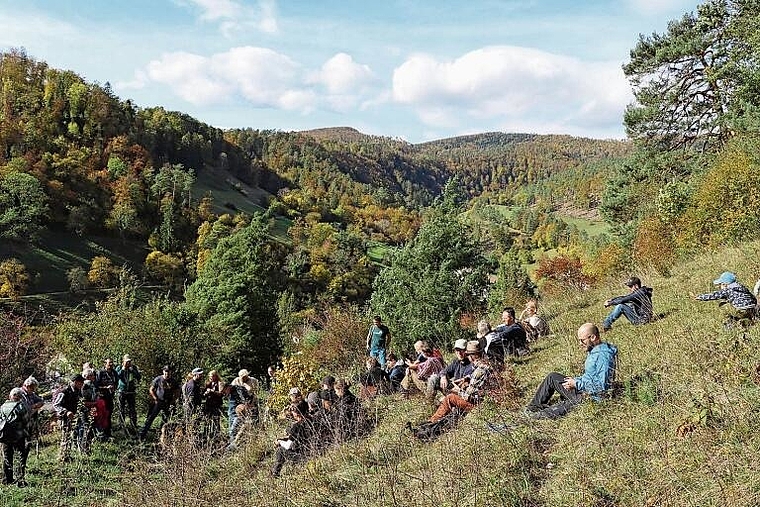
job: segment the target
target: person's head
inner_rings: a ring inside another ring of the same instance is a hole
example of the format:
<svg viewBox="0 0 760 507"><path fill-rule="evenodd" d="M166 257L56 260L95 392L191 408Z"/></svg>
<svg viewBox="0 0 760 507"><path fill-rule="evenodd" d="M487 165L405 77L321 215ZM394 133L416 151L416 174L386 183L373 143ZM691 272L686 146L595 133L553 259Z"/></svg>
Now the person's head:
<svg viewBox="0 0 760 507"><path fill-rule="evenodd" d="M238 376L242 382L247 382L249 379L250 372L246 369L240 369L238 373Z"/></svg>
<svg viewBox="0 0 760 507"><path fill-rule="evenodd" d="M297 387L292 387L289 392L289 397L292 403L297 403L304 399L303 398L302 394L299 388Z"/></svg>
<svg viewBox="0 0 760 507"><path fill-rule="evenodd" d="M420 354L425 346L427 345L424 341L418 340L418 341L414 343L414 349L417 354Z"/></svg>
<svg viewBox="0 0 760 507"><path fill-rule="evenodd" d="M36 378L32 376L30 376L24 380L23 384L23 388L24 388L29 391L35 391L38 387L39 384Z"/></svg>
<svg viewBox="0 0 760 507"><path fill-rule="evenodd" d="M336 381L335 386L335 392L338 397L340 397L344 396L347 391L349 386L348 382L344 379L341 378Z"/></svg>
<svg viewBox="0 0 760 507"><path fill-rule="evenodd" d="M491 332L491 327L490 323L486 320L480 320L477 324L477 338L481 338L485 336L489 333Z"/></svg>
<svg viewBox="0 0 760 507"><path fill-rule="evenodd" d="M192 379L196 381L200 380L203 377L204 371L201 367L195 367L191 372Z"/></svg>
<svg viewBox="0 0 760 507"><path fill-rule="evenodd" d="M721 274L717 279L712 282L715 285L725 286L730 284L736 282L736 277L734 273L726 271Z"/></svg>
<svg viewBox="0 0 760 507"><path fill-rule="evenodd" d="M312 390L307 396L307 402L309 406L310 410L315 410L321 406L321 401L318 392Z"/></svg>
<svg viewBox="0 0 760 507"><path fill-rule="evenodd" d="M209 381L214 382L219 382L220 378L219 374L217 370L210 370L208 374L208 377Z"/></svg>
<svg viewBox="0 0 760 507"><path fill-rule="evenodd" d="M332 390L334 389L335 381L335 377L331 375L326 375L323 379L321 384L322 390Z"/></svg>
<svg viewBox="0 0 760 507"><path fill-rule="evenodd" d="M525 311L525 313L529 316L531 316L537 313L537 302L535 299L531 299L526 302Z"/></svg>
<svg viewBox="0 0 760 507"><path fill-rule="evenodd" d="M21 388L16 387L10 390L9 396L8 398L9 400L18 401L21 399L23 392Z"/></svg>
<svg viewBox="0 0 760 507"><path fill-rule="evenodd" d="M577 334L579 345L586 350L589 351L595 346L601 342L599 329L594 323L585 323L579 327Z"/></svg>
<svg viewBox="0 0 760 507"><path fill-rule="evenodd" d="M503 323L509 325L515 322L515 311L513 307L505 307L502 313L502 319Z"/></svg>
<svg viewBox="0 0 760 507"><path fill-rule="evenodd" d="M131 358L128 354L124 354L122 359L122 363L123 367L127 367L131 366L132 362Z"/></svg>
<svg viewBox="0 0 760 507"><path fill-rule="evenodd" d="M81 390L84 384L85 378L80 374L76 374L71 377L71 385L77 390Z"/></svg>
<svg viewBox="0 0 760 507"><path fill-rule="evenodd" d="M373 324L376 325L380 325L382 322L381 318L379 315L375 315L373 318Z"/></svg>
<svg viewBox="0 0 760 507"><path fill-rule="evenodd" d="M480 359L482 352L479 340L472 340L467 342L465 353L468 358L473 361Z"/></svg>
<svg viewBox="0 0 760 507"><path fill-rule="evenodd" d="M460 361L466 358L467 340L463 339L459 339L455 341L453 349L456 356Z"/></svg>
<svg viewBox="0 0 760 507"><path fill-rule="evenodd" d="M394 366L395 364L398 360L397 356L393 353L392 352L387 354L387 358L386 364L389 365Z"/></svg>
<svg viewBox="0 0 760 507"><path fill-rule="evenodd" d="M171 369L168 365L165 365L162 370L162 375L163 373L164 378L170 378L172 374Z"/></svg>
<svg viewBox="0 0 760 507"><path fill-rule="evenodd" d="M422 349L421 347L420 353L424 355L426 357L431 357L433 354L433 349L431 345L427 342L423 342Z"/></svg>
<svg viewBox="0 0 760 507"><path fill-rule="evenodd" d="M304 419L304 415L296 404L291 404L289 412L295 421L298 422Z"/></svg>
<svg viewBox="0 0 760 507"><path fill-rule="evenodd" d="M109 370L113 369L114 365L114 363L112 359L110 358L106 358L104 362L104 365L105 369Z"/></svg>
<svg viewBox="0 0 760 507"><path fill-rule="evenodd" d="M632 276L626 280L625 285L632 291L641 288L641 281L638 277L634 276Z"/></svg>
<svg viewBox="0 0 760 507"><path fill-rule="evenodd" d="M82 376L85 380L92 381L95 379L95 370L92 368L87 368L82 371Z"/></svg>
<svg viewBox="0 0 760 507"><path fill-rule="evenodd" d="M276 373L276 369L275 366L271 365L270 365L267 370L267 374L270 378L274 378Z"/></svg>
<svg viewBox="0 0 760 507"><path fill-rule="evenodd" d="M376 358L372 357L368 357L365 362L366 369L369 371L379 366L379 364Z"/></svg>

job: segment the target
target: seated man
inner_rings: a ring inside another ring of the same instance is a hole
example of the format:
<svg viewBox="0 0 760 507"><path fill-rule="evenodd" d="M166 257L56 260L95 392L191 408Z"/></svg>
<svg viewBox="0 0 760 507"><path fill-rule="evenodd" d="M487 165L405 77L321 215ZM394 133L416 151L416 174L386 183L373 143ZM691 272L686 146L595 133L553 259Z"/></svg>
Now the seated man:
<svg viewBox="0 0 760 507"><path fill-rule="evenodd" d="M566 414L587 397L599 401L603 393L610 388L615 375L617 349L614 345L601 341L598 327L591 323L585 323L578 330L577 335L580 346L588 351L583 374L577 377L568 377L561 373L553 372L546 376L526 410L529 416L536 419L556 419ZM559 394L561 402L551 405L547 405L555 392Z"/></svg>
<svg viewBox="0 0 760 507"><path fill-rule="evenodd" d="M489 360L496 365L503 363L505 356L510 355L522 357L530 353L527 342L527 336L523 327L516 321L514 308L510 307L506 307L502 313L502 324L496 327L493 331L495 333L489 341L489 335L486 335L486 345L484 351Z"/></svg>
<svg viewBox="0 0 760 507"><path fill-rule="evenodd" d="M360 390L360 398L365 399L374 397L379 394L389 394L391 390L389 377L387 372L381 368L377 359L373 357L368 357L365 362L367 372L360 376L360 383L362 386Z"/></svg>
<svg viewBox="0 0 760 507"><path fill-rule="evenodd" d="M624 283L629 289L629 294L619 296L605 301L604 307L615 306L613 310L605 319L603 323L603 331L610 331L613 322L623 315L634 325L645 324L651 321L653 315L652 296L652 288L643 286L641 281L638 277L632 276Z"/></svg>
<svg viewBox="0 0 760 507"><path fill-rule="evenodd" d="M737 282L735 274L731 272L724 272L712 284L721 286L719 290L711 293L707 293L695 296L696 300L704 301L715 300L722 300L721 305L728 303L727 325L733 322L739 322L748 325L756 312L757 298L750 292L748 288Z"/></svg>
<svg viewBox="0 0 760 507"><path fill-rule="evenodd" d="M399 359L392 352L388 354L386 364L388 376L391 386L391 391L397 391L401 390L401 383L406 374L407 366L405 362Z"/></svg>
<svg viewBox="0 0 760 507"><path fill-rule="evenodd" d="M486 381L491 372L491 368L489 362L482 354L479 341L475 340L467 342L466 354L474 368L471 374L462 381L460 385L455 384L452 388L452 392L447 395L443 400L436 411L428 421L432 423L438 422L451 412L455 407L466 413L472 410L479 401L483 398L485 389Z"/></svg>
<svg viewBox="0 0 760 507"><path fill-rule="evenodd" d="M474 368L469 358L466 354L467 341L464 339L457 339L453 348L456 357L446 368L439 373L432 374L427 381L428 396L432 398L435 394L436 390L441 391L444 395L449 393L450 390L463 379L471 374Z"/></svg>

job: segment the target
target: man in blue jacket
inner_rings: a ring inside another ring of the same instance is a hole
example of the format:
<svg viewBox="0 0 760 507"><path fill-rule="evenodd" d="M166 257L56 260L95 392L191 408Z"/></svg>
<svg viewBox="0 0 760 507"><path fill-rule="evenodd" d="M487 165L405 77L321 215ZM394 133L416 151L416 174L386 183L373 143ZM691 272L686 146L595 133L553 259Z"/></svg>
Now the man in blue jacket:
<svg viewBox="0 0 760 507"><path fill-rule="evenodd" d="M601 341L598 327L591 323L584 323L578 330L577 334L579 343L587 352L583 374L576 377L568 377L561 373L553 372L546 376L526 410L527 414L532 418L539 419L556 419L566 414L585 399L589 397L593 400L600 401L604 392L610 388L615 375L617 349L614 345ZM561 401L552 405L548 403L555 392L559 394Z"/></svg>

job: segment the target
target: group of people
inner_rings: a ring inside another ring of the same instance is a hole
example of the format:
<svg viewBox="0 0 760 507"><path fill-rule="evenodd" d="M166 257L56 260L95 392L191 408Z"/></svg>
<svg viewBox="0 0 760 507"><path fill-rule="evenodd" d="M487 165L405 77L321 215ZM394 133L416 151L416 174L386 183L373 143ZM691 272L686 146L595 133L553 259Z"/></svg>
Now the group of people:
<svg viewBox="0 0 760 507"><path fill-rule="evenodd" d="M184 434L209 441L217 439L221 433L221 420L227 399L228 450L235 450L242 425L259 417L258 382L243 368L231 383L225 384L214 369L206 377L203 368L193 368L181 385L168 365L152 380L148 388L151 404L143 426L137 430L136 391L143 374L125 354L119 367L106 358L103 368L96 371L89 362L61 389L54 393L52 405L61 431L59 461L69 461L73 444L86 453L93 438L106 440L112 437L112 415L117 409L121 426L127 434L145 440L159 414L165 425L175 413L182 419ZM424 341L414 343L414 356L399 358L390 351L391 332L376 315L366 337L367 354L366 372L359 377L359 399L399 392L407 396L417 391L438 402L428 422L434 425L452 414L465 414L474 408L494 384L493 372L501 370L507 357L521 357L530 353L530 343L550 332L546 321L539 315L536 300L530 300L518 318L513 307L504 308L500 325L492 328L487 320L478 321L476 338L472 340L457 339L452 346L454 358L446 365L440 351ZM616 372L617 347L601 339L602 332L609 332L614 322L623 316L634 325L646 324L653 319L652 288L644 286L638 277L632 276L625 283L628 293L605 301L604 306L613 308L603 321L601 330L593 323L584 323L577 331L578 343L587 353L583 372L575 377L552 371L544 378L524 413L532 419L555 419L564 415L584 400L601 400L610 388ZM290 401L281 414L292 422L286 434L275 442L276 454L271 474L277 476L288 459L296 461L319 452L331 443L344 441L360 434L366 425L359 400L350 390L350 382L327 375L318 391L312 392L305 398L297 387L290 388ZM35 425L44 402L37 392L39 382L31 376L19 387L12 389L7 400L0 408L0 438L3 444L3 483L25 486L25 470ZM700 301L718 300L727 305L729 321L747 326L757 315L758 280L753 292L738 282L734 273L724 272L714 282L718 291L693 296ZM275 374L274 366L267 371L272 380ZM560 397L558 403L551 403L555 393ZM14 477L14 455L18 472Z"/></svg>

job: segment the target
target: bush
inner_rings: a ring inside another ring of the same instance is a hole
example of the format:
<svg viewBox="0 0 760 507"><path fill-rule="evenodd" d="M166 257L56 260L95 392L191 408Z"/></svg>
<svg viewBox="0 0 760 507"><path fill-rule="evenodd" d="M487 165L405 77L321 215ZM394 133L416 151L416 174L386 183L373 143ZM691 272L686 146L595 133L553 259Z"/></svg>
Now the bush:
<svg viewBox="0 0 760 507"><path fill-rule="evenodd" d="M28 288L30 282L30 278L25 266L21 262L16 259L10 259L0 263L0 297L6 297L16 301L20 300L21 296L25 294Z"/></svg>
<svg viewBox="0 0 760 507"><path fill-rule="evenodd" d="M548 293L566 291L567 289L582 290L588 289L594 281L591 276L584 274L581 260L576 257L568 257L563 255L559 255L553 258L546 258L539 260L538 268L536 269L535 276L541 285L542 289Z"/></svg>

